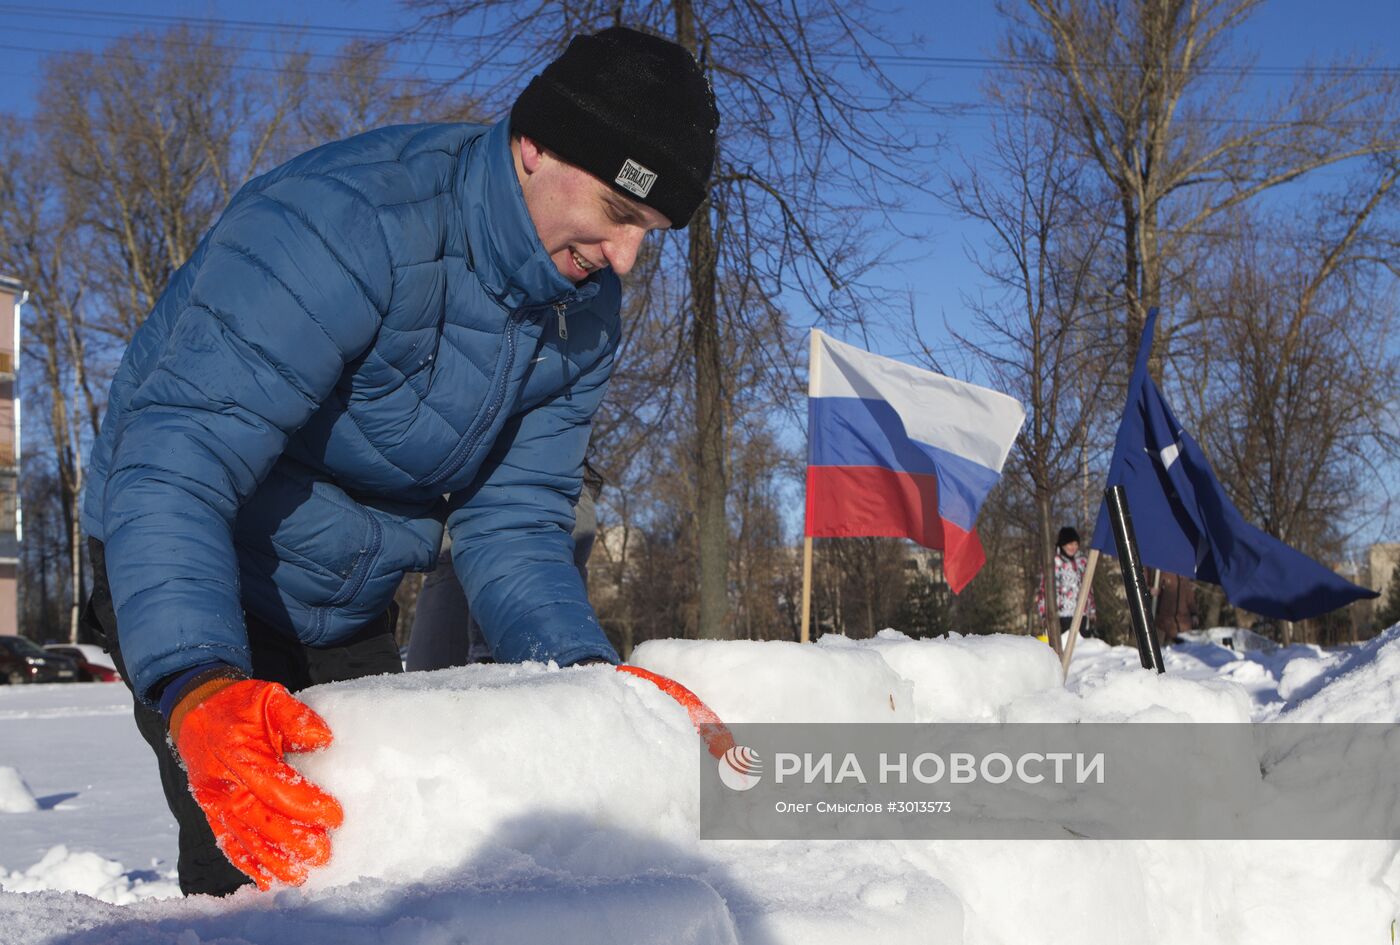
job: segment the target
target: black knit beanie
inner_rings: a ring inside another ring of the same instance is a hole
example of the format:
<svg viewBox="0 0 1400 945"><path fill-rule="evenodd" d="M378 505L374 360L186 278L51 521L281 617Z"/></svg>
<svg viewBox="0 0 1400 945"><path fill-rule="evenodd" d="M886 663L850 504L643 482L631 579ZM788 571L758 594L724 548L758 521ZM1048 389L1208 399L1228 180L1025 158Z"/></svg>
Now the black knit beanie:
<svg viewBox="0 0 1400 945"><path fill-rule="evenodd" d="M665 39L622 27L612 27L590 36L576 36L563 54L534 78L516 100L510 116L512 134L526 136L628 196L662 212L676 229L684 228L704 198L715 155L718 115L712 90L696 59L684 48Z"/></svg>
<svg viewBox="0 0 1400 945"><path fill-rule="evenodd" d="M1070 526L1065 526L1059 530L1056 541L1056 548L1059 549L1072 542L1080 542L1080 535L1074 527Z"/></svg>

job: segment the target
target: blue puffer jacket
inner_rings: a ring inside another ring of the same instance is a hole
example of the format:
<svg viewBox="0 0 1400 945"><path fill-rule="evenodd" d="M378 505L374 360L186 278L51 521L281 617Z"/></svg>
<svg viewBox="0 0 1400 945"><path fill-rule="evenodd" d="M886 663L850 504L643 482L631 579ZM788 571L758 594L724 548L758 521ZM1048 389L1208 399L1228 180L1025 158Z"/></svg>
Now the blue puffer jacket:
<svg viewBox="0 0 1400 945"><path fill-rule="evenodd" d="M570 531L592 416L604 392L619 337L619 282L609 269L576 286L559 273L535 234L517 182L505 122L495 126L428 125L387 128L318 148L245 185L180 269L131 343L112 382L108 411L91 456L83 513L85 530L103 541L124 656L138 694L148 699L162 681L202 663L221 661L250 671L243 609L313 645L333 643L385 610L405 572L432 569L445 523L452 536L455 567L498 659L617 660L594 616L572 558Z"/></svg>

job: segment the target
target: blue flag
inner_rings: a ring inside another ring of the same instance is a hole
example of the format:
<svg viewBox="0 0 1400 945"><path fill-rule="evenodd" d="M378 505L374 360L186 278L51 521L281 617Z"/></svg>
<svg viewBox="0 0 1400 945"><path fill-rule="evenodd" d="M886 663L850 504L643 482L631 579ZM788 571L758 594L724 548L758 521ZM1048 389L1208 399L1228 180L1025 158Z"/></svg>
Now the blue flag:
<svg viewBox="0 0 1400 945"><path fill-rule="evenodd" d="M1144 565L1222 586L1232 605L1275 619L1298 620L1321 615L1361 598L1376 598L1378 593L1347 581L1313 559L1246 522L1225 493L1198 444L1181 427L1146 370L1157 310L1149 311L1115 445L1107 484L1124 486ZM1101 504L1091 547L1117 554L1106 504Z"/></svg>

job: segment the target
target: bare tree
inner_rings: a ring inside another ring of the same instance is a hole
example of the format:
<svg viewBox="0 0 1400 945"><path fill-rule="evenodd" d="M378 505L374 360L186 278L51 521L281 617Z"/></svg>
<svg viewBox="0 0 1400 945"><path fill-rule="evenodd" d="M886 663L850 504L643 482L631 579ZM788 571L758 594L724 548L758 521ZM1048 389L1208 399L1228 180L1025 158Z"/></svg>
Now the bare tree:
<svg viewBox="0 0 1400 945"><path fill-rule="evenodd" d="M38 138L20 122L5 119L0 147L0 263L9 271L19 274L31 293L30 315L21 343L28 363L41 365L38 380L28 380L32 417L42 417L49 439L46 450L57 475L57 497L63 520L64 557L69 566L67 632L69 642L77 642L79 610L83 584L78 502L82 489L83 438L95 434L98 412L85 372L86 348L75 326L84 292L87 260L78 248L80 224L70 205L61 199L61 188ZM51 529L31 531L31 538L49 538Z"/></svg>
<svg viewBox="0 0 1400 945"><path fill-rule="evenodd" d="M770 338L773 317L792 318L771 300L804 299L814 319L837 325L863 319L879 294L863 280L882 242L858 223L891 204L889 187L918 186L921 142L898 127L899 112L914 90L901 89L883 74L876 54L891 47L869 26L877 20L864 2L773 4L752 0L719 6L685 0L601 0L523 5L496 0L405 0L422 17L415 31L470 50L463 62L488 64L487 69L469 69L452 81L475 82L484 99L500 110L530 75L577 34L619 23L670 37L697 55L712 79L722 114L717 172L708 198L682 237L669 239L666 266L684 273L682 303L668 314L669 334L688 339L693 429L686 464L695 470L700 635L710 637L732 636L725 438L731 374L723 359L727 337L759 328ZM801 344L765 350L764 384L791 397Z"/></svg>
<svg viewBox="0 0 1400 945"><path fill-rule="evenodd" d="M47 407L47 429L59 479L69 567L69 637L76 640L83 583L81 536L78 511L86 443L96 434L101 405L94 388L93 360L111 354L109 346L93 346L91 328L99 328L112 342L125 343L236 184L265 157L296 97L285 86L264 100L232 75L234 54L221 47L212 34L178 30L119 39L102 51L65 54L47 60L39 95L43 119L26 132L12 125L0 158L0 185L9 192L0 221L0 255L30 288L33 314L25 344L34 361L42 366L37 398ZM275 102L266 121L257 120L262 101Z"/></svg>
<svg viewBox="0 0 1400 945"><path fill-rule="evenodd" d="M600 530L606 535L596 552L604 563L590 574L591 595L605 626L615 631L625 651L658 629L646 614L649 608L685 619L668 632L693 636L698 605L693 566L698 552L696 523L697 483L685 432L694 405L683 394L691 364L674 331L668 330L664 297L674 290L656 245L651 245L629 277L623 319L623 341L608 395L594 422L591 452L607 483L600 504ZM728 535L735 633L751 640L790 636L788 614L781 606L789 596L795 563L784 540L779 494L783 484L797 481L797 465L770 429L774 406L759 377L765 365L759 333L729 333L722 357L730 376L725 403L725 461L730 470ZM640 559L658 555L677 570Z"/></svg>
<svg viewBox="0 0 1400 945"><path fill-rule="evenodd" d="M48 456L32 454L25 459L24 476L20 484L24 511L24 540L20 545L20 573L18 610L20 628L25 635L39 642L57 641L68 633L68 610L64 592L68 571L65 549L68 538L67 523L60 505L62 489Z"/></svg>
<svg viewBox="0 0 1400 945"><path fill-rule="evenodd" d="M1028 106L1066 139L1069 157L1086 162L1113 205L1104 217L1116 239L1115 265L1096 264L1122 305L1105 320L1127 347L1137 344L1148 308L1165 305L1150 366L1187 410L1244 513L1273 533L1318 551L1336 536L1315 524L1356 497L1357 475L1385 447L1375 400L1339 378L1380 379L1369 390L1389 388L1381 344L1394 308L1376 272L1395 271L1394 254L1375 233L1391 197L1393 163L1400 148L1400 108L1394 71L1349 63L1301 69L1257 68L1235 45L1260 0L1029 0L1001 6L1010 23L1005 57ZM1345 171L1350 186L1320 217L1326 225L1304 238L1302 220L1288 221L1261 197L1330 166ZM1267 97L1258 89L1261 78L1285 80L1283 93ZM1329 331L1343 306L1352 306L1352 323ZM1315 424L1341 426L1340 435L1304 434Z"/></svg>
<svg viewBox="0 0 1400 945"><path fill-rule="evenodd" d="M1083 456L1107 411L1101 401L1118 348L1095 331L1103 312L1103 292L1094 272L1106 231L1086 166L1066 153L1068 143L1063 129L1018 106L1021 96L1003 87L991 93L1009 112L993 124L989 152L965 163L964 172L951 180L944 202L989 231L985 249L969 249L973 261L994 287L990 295L964 293L965 304L976 316L977 335L953 333L964 349L974 354L996 386L1024 403L1028 419L1015 444L1005 474L1009 487L1022 492L1035 519L1022 525L1034 538L1046 602L1055 600L1053 555L1056 522L1074 514L1070 499ZM1046 632L1058 652L1059 624L1053 607L1047 607Z"/></svg>
<svg viewBox="0 0 1400 945"><path fill-rule="evenodd" d="M329 68L310 69L303 59L290 65L299 70L303 93L299 105L292 114L293 131L288 144L292 150L299 151L389 125L430 121L480 121L475 101L453 88L393 73L387 45L354 40L336 53Z"/></svg>
<svg viewBox="0 0 1400 945"><path fill-rule="evenodd" d="M1117 207L1126 339L1133 345L1141 333L1147 310L1173 298L1187 244L1229 211L1268 191L1324 167L1395 150L1400 141L1396 123L1396 77L1361 66L1342 65L1303 70L1284 94L1262 104L1250 93L1251 63L1232 51L1231 41L1261 0L1029 0L1001 6L1012 25L1006 46L1008 58L1022 68L1033 89L1033 106L1060 128L1095 165L1112 190ZM1184 316L1171 323L1178 329L1190 327Z"/></svg>
<svg viewBox="0 0 1400 945"><path fill-rule="evenodd" d="M733 525L731 539L733 562L736 637L747 639L790 638L788 621L779 606L792 577L800 571L785 539L782 519L780 490L783 480L794 481L795 462L778 443L764 417L753 413L732 425L729 465L733 471L730 503Z"/></svg>
<svg viewBox="0 0 1400 945"><path fill-rule="evenodd" d="M52 460L64 528L31 532L31 540L47 541L62 533L67 588L50 589L67 600L69 635L76 634L83 583L80 503L84 459L104 408L100 391L120 352L230 196L251 175L287 157L298 144L297 130L352 124L358 114L346 102L376 102L376 118L392 109L413 110L410 99L386 76L380 59L348 51L341 74L311 74L304 55L291 50L266 68L245 72L240 52L213 32L177 28L119 38L102 50L67 53L46 60L39 94L41 117L28 124L8 119L0 145L0 263L31 291L23 343L27 362L40 368L25 378L28 405L41 407L26 431L49 440L36 454Z"/></svg>
<svg viewBox="0 0 1400 945"><path fill-rule="evenodd" d="M1238 216L1214 285L1198 294L1198 305L1211 316L1195 338L1198 358L1176 361L1182 389L1219 475L1246 518L1283 540L1325 560L1339 560L1364 496L1384 489L1382 467L1400 457L1400 441L1390 421L1390 410L1400 397L1400 360L1392 343L1400 320L1393 293L1384 291L1393 264L1400 157L1373 161L1370 173L1353 180L1345 192L1305 206L1295 219L1280 213Z"/></svg>
<svg viewBox="0 0 1400 945"><path fill-rule="evenodd" d="M177 268L188 258L206 228L247 176L281 156L290 115L302 102L301 64L305 57L294 54L270 72L236 76L237 52L220 43L216 34L178 27L160 34L143 33L119 39L100 52L72 52L48 60L39 98L44 115L46 148L63 183L62 199L82 224L90 295L102 297L90 325L127 344Z"/></svg>

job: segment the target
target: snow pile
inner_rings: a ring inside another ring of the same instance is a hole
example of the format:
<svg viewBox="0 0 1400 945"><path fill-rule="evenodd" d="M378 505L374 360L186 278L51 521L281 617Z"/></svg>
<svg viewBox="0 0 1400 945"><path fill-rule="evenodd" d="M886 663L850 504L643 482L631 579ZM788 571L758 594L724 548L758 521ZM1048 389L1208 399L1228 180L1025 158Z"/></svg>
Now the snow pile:
<svg viewBox="0 0 1400 945"><path fill-rule="evenodd" d="M117 905L127 904L144 899L162 899L180 895L179 885L175 880L152 873L130 873L120 864L91 852L71 852L64 845L57 845L48 851L40 861L27 870L6 874L0 869L0 884L5 890L18 893L50 890L77 893Z"/></svg>
<svg viewBox="0 0 1400 945"><path fill-rule="evenodd" d="M1178 841L1027 841L989 845L984 840L904 845L911 864L946 880L966 909L965 940L970 945L1046 945L1119 945L1123 943L1269 943L1273 945L1389 941L1390 922L1396 915L1400 876L1394 843Z"/></svg>
<svg viewBox="0 0 1400 945"><path fill-rule="evenodd" d="M296 943L300 945L473 942L811 943L1108 943L1384 941L1400 905L1400 842L1023 841L698 841L698 741L682 709L648 683L599 666L570 669L526 665L473 667L320 686L303 694L337 733L330 750L296 758L297 767L341 799L347 822L335 835L333 860L300 890L243 891L227 900L132 901L173 888L156 874L129 874L111 860L58 848L24 872L0 873L0 923L6 943ZM1400 707L1399 629L1355 652L1232 650L1208 639L1169 649L1166 677L1140 670L1136 651L1082 640L1066 686L1050 649L1028 638L970 636L918 641L888 630L869 642L827 637L813 647L788 643L652 641L636 649L634 662L680 680L730 721L1242 722L1280 714L1289 721L1394 718ZM1180 784L1188 797L1209 794L1213 784ZM1257 765L1218 774L1259 779Z"/></svg>
<svg viewBox="0 0 1400 945"><path fill-rule="evenodd" d="M38 810L38 804L28 786L24 781L19 771L12 767L0 766L0 813L26 813Z"/></svg>
<svg viewBox="0 0 1400 945"><path fill-rule="evenodd" d="M1280 646L1249 631L1236 628L1216 628L1186 634L1187 642L1169 647L1163 651L1169 676L1175 679L1212 683L1228 682L1245 693L1252 703L1250 713L1253 721L1272 721L1293 700L1325 683L1324 674L1346 657L1348 651L1330 652L1313 645ZM1077 651L1071 677L1072 685L1076 675L1101 671L1106 661L1123 670L1138 666L1136 650L1122 647L1111 649L1095 642L1083 661Z"/></svg>
<svg viewBox="0 0 1400 945"><path fill-rule="evenodd" d="M1348 654L1328 654L1317 648L1308 648L1317 651L1297 654L1290 660L1282 664L1278 677L1278 699L1285 704L1282 708L1306 698L1321 689L1334 675L1340 664L1349 663Z"/></svg>
<svg viewBox="0 0 1400 945"><path fill-rule="evenodd" d="M383 945L445 945L458 942L486 945L563 942L597 945L623 943L697 945L737 945L738 940L723 903L705 883L682 878L641 877L625 882L584 885L543 879L527 885L472 886L445 880L431 886L397 887L369 882L313 898L288 890L260 895L246 889L225 900L197 899L139 903L119 908L77 897L49 893L20 896L0 894L0 926L5 944L30 943L48 945Z"/></svg>
<svg viewBox="0 0 1400 945"><path fill-rule="evenodd" d="M1228 648L1239 654L1247 655L1253 653L1271 653L1279 649L1279 644L1264 636L1248 629L1236 627L1213 627L1207 629L1183 632L1180 636L1182 640L1195 644L1206 643Z"/></svg>
<svg viewBox="0 0 1400 945"><path fill-rule="evenodd" d="M1312 722L1393 723L1400 721L1400 624L1362 645L1319 661L1315 671L1305 664L1303 671L1285 671L1284 679L1289 682L1289 703L1278 717L1283 722Z"/></svg>
<svg viewBox="0 0 1400 945"><path fill-rule="evenodd" d="M1112 647L1097 639L1079 641L1066 687L1047 690L1006 707L1006 720L1018 722L1048 721L1059 722L1188 722L1235 723L1251 721L1254 705L1247 691L1232 681L1213 674L1205 677L1177 671L1169 648L1167 659L1168 672L1162 675L1142 670L1136 648Z"/></svg>

